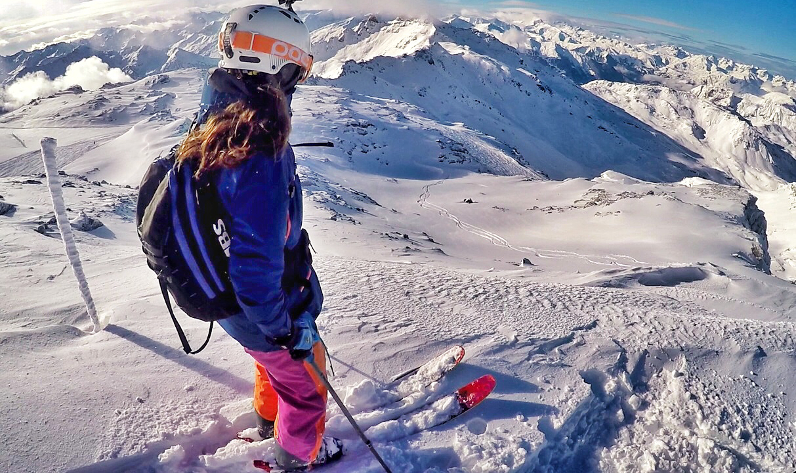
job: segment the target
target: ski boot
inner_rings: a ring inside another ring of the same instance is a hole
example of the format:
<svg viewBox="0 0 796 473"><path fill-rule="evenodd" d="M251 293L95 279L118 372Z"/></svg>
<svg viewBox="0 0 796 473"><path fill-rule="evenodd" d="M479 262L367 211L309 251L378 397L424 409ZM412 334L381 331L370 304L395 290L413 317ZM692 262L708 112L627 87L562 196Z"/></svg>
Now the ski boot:
<svg viewBox="0 0 796 473"><path fill-rule="evenodd" d="M314 461L308 463L296 457L277 445L276 460L277 466L285 472L295 473L309 471L314 466L320 465L336 461L343 456L343 444L342 440L332 437L323 437L319 451Z"/></svg>
<svg viewBox="0 0 796 473"><path fill-rule="evenodd" d="M274 421L270 421L265 419L261 416L255 411L257 419L257 427L258 433L263 440L269 439L274 437L274 429L275 425Z"/></svg>

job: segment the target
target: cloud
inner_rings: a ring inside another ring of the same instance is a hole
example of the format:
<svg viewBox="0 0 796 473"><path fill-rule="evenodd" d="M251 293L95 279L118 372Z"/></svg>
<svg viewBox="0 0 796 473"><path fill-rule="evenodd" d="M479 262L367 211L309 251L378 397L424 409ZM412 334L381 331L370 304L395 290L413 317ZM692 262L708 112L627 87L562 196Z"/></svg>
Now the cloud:
<svg viewBox="0 0 796 473"><path fill-rule="evenodd" d="M748 48L740 45L722 42L713 40L709 40L709 44L710 43L739 51L743 51L748 50Z"/></svg>
<svg viewBox="0 0 796 473"><path fill-rule="evenodd" d="M75 32L57 37L50 40L39 43L34 44L30 46L30 50L42 49L50 44L64 42L72 42L83 39L88 39L92 37L96 34L97 30L93 28L92 30L80 31Z"/></svg>
<svg viewBox="0 0 796 473"><path fill-rule="evenodd" d="M296 4L295 8L300 8L304 10L319 9L330 9L337 13L348 15L366 14L370 13L409 17L438 17L453 11L452 7L444 6L439 3L428 0L410 0L387 2L377 2L370 0L307 0Z"/></svg>
<svg viewBox="0 0 796 473"><path fill-rule="evenodd" d="M27 74L0 91L0 106L5 110L12 110L28 103L36 98L45 97L74 86L79 86L86 90L96 90L108 83L117 83L131 81L133 80L119 68L111 68L98 57L90 57L69 65L63 76L51 80L46 73L39 71Z"/></svg>
<svg viewBox="0 0 796 473"><path fill-rule="evenodd" d="M239 6L253 3L252 0L38 0L34 2L27 0L2 0L0 11L0 36L6 43L0 43L0 54L11 54L43 44L49 44L58 38L69 38L79 32L107 27L127 26L146 17L152 22L166 22L184 17L191 12L214 10L225 12Z"/></svg>
<svg viewBox="0 0 796 473"><path fill-rule="evenodd" d="M788 63L792 65L796 63L790 59L779 56L772 55L764 53L755 53L752 55L761 57L767 59L779 61L784 63Z"/></svg>
<svg viewBox="0 0 796 473"><path fill-rule="evenodd" d="M504 0L506 1L497 2L497 7L531 7L536 8L540 6L535 3L529 1L519 0Z"/></svg>
<svg viewBox="0 0 796 473"><path fill-rule="evenodd" d="M699 31L698 29L682 25L677 23L662 19L653 17L618 13L612 13L612 15L623 18L642 22L647 23L678 29L690 31Z"/></svg>

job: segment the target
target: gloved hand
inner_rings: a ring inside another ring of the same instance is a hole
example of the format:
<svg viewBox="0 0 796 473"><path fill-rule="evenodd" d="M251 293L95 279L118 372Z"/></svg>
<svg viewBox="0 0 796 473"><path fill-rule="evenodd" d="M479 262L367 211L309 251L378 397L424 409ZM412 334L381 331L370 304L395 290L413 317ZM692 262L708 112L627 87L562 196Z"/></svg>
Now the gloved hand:
<svg viewBox="0 0 796 473"><path fill-rule="evenodd" d="M320 339L313 317L305 311L300 317L293 321L292 335L287 345L289 351L292 359L297 360L312 359L312 349L315 343L321 340Z"/></svg>

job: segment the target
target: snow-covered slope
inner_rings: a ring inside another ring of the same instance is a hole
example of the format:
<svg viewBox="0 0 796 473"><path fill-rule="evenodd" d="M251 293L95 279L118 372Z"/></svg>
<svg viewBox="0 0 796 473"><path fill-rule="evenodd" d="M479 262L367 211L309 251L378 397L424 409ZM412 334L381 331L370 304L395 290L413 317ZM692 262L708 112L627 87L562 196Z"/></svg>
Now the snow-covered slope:
<svg viewBox="0 0 796 473"><path fill-rule="evenodd" d="M790 430L792 387L787 353L794 349L791 319L796 301L792 289L754 269L760 236L747 227L746 194L735 188L700 182L666 185L644 183L614 173L593 181L546 182L478 174L429 186L429 181L399 180L342 170L321 156L300 157L307 192L307 226L313 233L328 304L319 321L336 362L338 388L382 382L454 342L467 345L468 360L448 381L432 387L427 396L438 394L474 376L489 372L499 380L495 397L463 420L403 441L390 441L398 433L389 429L370 432L395 471L440 471L455 467L468 471L582 471L633 468L640 459L670 472L673 457L693 468L725 462L727 472L751 459L769 472L792 465ZM153 278L142 262L132 223L133 190L67 177L66 198L75 214L81 209L103 221L104 227L78 239L98 307L111 324L98 336L81 334L87 323L56 239L33 231L49 218L44 186L7 177L0 181L5 200L18 206L2 227L7 250L2 277L15 296L3 300L2 380L12 406L4 428L3 464L13 472L94 464L78 471L253 471L251 461L269 445L228 440L253 422L248 404L250 363L235 342L221 334L200 357L182 356ZM360 445L352 441L352 454L329 471L379 471ZM42 357L73 381L56 389L39 373ZM33 450L25 435L44 420L50 441ZM343 420L332 416L329 431L351 439ZM782 415L773 421L764 411L745 410L750 402ZM202 337L202 325L186 322L190 338ZM657 226L661 219L671 220L664 233ZM659 442L651 452L640 447Z"/></svg>
<svg viewBox="0 0 796 473"><path fill-rule="evenodd" d="M699 175L722 181L724 176L704 164L700 157L581 89L546 63L528 54L524 54L472 29L464 29L442 23L434 25L418 20L380 21L371 16L359 24L350 20L330 25L315 32L315 37L340 48L335 56L318 64L322 79L315 83L333 84L367 96L384 96L417 106L425 114L439 122L461 121L463 125L491 136L518 152L530 167L556 179L576 176L593 177L611 168L639 178L674 181L690 176ZM412 39L392 48L389 54L371 59L375 38L396 36L395 30L404 30L403 37ZM338 54L349 55L348 63L339 68Z"/></svg>
<svg viewBox="0 0 796 473"><path fill-rule="evenodd" d="M498 385L492 397L461 419L406 438L399 423L377 426L368 433L395 472L794 471L796 313L794 204L792 84L741 65L659 46L630 44L577 28L530 18L452 18L445 22L371 16L343 18L319 11L310 14L317 64L316 75L294 95L292 143L332 140L334 148L295 148L305 194L305 226L311 232L326 303L318 322L335 362L334 384L354 408L374 400L384 382L453 344L465 344L468 354L462 366L412 400L433 399L482 374L493 374ZM272 441L244 443L233 436L253 426L251 360L231 338L218 332L206 351L192 358L182 353L152 273L147 269L133 223L135 187L147 163L179 141L199 104L204 63L220 15L198 16L199 30L180 23L153 35L158 47L144 45L146 33L111 29L90 40L98 51L132 49L114 68L136 65L135 81L91 91L69 90L0 115L0 286L7 289L0 300L0 394L7 414L0 423L0 471L258 472L251 463L273 449ZM39 139L55 135L70 219L83 213L104 223L92 232L77 231L78 246L105 330L93 336L53 224L49 199L40 174ZM329 473L381 471L331 403L328 431L349 440L349 454ZM181 317L191 341L204 337L205 325ZM46 67L45 52L30 52L25 67ZM72 52L64 45L49 48L53 65Z"/></svg>
<svg viewBox="0 0 796 473"><path fill-rule="evenodd" d="M679 92L664 86L642 85L602 81L594 81L583 86L588 90L614 104L702 156L714 167L723 171L745 187L757 190L773 190L784 182L796 182L796 141L789 130L796 130L796 113L780 106L777 111L784 120L779 121L793 122L793 126L772 126L771 121L756 124L743 116L688 92ZM758 109L771 105L767 98L759 99ZM769 140L768 135L779 136L779 140Z"/></svg>
<svg viewBox="0 0 796 473"><path fill-rule="evenodd" d="M457 19L450 21L489 33L504 42L542 57L576 82L586 84L587 89L624 110L708 159L712 166L723 170L742 184L758 189L773 189L783 182L793 182L796 141L793 132L796 127L796 82L755 67L723 58L689 53L682 48L649 44L631 44L618 38L609 38L576 26L549 23L517 14L504 13L496 19Z"/></svg>

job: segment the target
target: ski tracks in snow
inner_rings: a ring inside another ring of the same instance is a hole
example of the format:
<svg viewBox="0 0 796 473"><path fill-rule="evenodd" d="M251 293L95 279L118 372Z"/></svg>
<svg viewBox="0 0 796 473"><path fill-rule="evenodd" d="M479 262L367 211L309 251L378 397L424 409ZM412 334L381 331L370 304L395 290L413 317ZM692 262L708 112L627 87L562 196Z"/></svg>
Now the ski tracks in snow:
<svg viewBox="0 0 796 473"><path fill-rule="evenodd" d="M44 173L44 169L41 159L41 150L34 150L6 160L0 163L0 177L18 176L38 174ZM57 151L57 163L59 170L80 158L90 151L115 138L121 135L121 132L111 132L94 138L59 147Z"/></svg>
<svg viewBox="0 0 796 473"><path fill-rule="evenodd" d="M532 253L537 257L554 259L571 258L583 259L593 264L606 266L631 268L649 264L627 255L612 254L603 256L582 254L575 252L560 250L539 249L531 247L514 245L498 234L463 221L445 208L428 201L431 187L443 184L445 180L441 180L423 187L423 191L416 202L423 208L435 211L446 218L450 219L460 228L479 237L489 240L493 245L500 246L525 254Z"/></svg>

